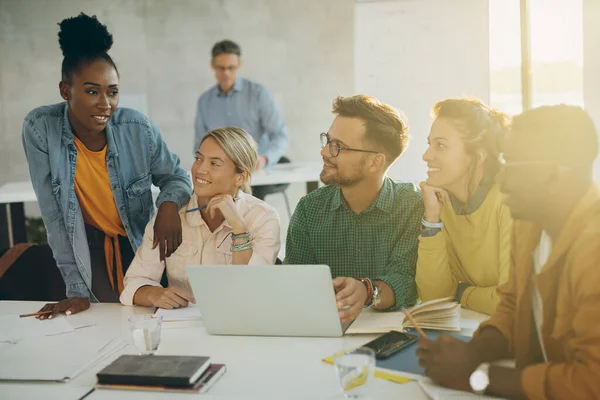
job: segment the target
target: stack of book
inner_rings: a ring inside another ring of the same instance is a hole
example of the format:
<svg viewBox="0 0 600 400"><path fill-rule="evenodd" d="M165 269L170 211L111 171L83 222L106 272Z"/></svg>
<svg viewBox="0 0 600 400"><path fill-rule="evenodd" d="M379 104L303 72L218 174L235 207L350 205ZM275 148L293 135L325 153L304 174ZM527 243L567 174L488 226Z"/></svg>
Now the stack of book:
<svg viewBox="0 0 600 400"><path fill-rule="evenodd" d="M226 372L225 364L210 364L210 357L187 356L140 355L123 355L97 374L98 381L95 387L102 389L134 390L157 391L188 392L204 393Z"/></svg>

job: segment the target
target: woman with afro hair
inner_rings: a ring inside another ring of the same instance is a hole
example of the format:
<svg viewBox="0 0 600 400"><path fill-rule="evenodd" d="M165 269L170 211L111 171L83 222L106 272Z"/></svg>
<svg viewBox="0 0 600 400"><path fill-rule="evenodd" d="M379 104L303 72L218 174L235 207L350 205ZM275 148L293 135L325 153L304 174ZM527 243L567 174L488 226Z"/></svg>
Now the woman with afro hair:
<svg viewBox="0 0 600 400"><path fill-rule="evenodd" d="M96 17L82 14L60 21L59 43L64 57L59 91L63 102L34 109L24 119L22 138L32 181L55 260L65 282L67 299L54 304L48 304L39 311L52 311L38 318L51 318L58 313L72 314L89 308L90 302L118 302L126 270L142 241L145 227L154 213L151 189L152 183L161 189L156 204L158 209L154 230L153 246L158 247L161 261L174 252L181 242L181 224L178 209L189 200L192 189L188 175L179 165L179 158L169 151L156 126L143 114L132 109L118 108L119 94L119 72L108 52L114 42L112 36Z"/></svg>

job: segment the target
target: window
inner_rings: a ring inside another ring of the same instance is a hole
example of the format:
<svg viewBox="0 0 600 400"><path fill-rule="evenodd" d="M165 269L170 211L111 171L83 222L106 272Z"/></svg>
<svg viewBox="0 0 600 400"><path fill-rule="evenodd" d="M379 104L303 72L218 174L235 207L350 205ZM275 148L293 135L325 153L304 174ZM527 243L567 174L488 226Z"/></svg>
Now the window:
<svg viewBox="0 0 600 400"><path fill-rule="evenodd" d="M530 0L530 44L532 68L532 96L533 108L542 105L564 103L583 106L583 51L582 0ZM521 113L522 109L521 80L520 15L520 0L490 0L490 104L509 114Z"/></svg>

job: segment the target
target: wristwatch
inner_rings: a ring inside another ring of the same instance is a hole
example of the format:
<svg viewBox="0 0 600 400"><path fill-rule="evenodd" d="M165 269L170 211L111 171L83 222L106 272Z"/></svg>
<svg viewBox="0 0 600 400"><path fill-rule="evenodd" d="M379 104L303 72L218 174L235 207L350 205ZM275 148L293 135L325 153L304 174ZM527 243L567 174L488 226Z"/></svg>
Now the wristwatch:
<svg viewBox="0 0 600 400"><path fill-rule="evenodd" d="M481 363L476 369L470 376L469 380L471 388L476 394L483 395L485 392L490 382L489 377L489 363Z"/></svg>
<svg viewBox="0 0 600 400"><path fill-rule="evenodd" d="M372 294L370 307L374 307L378 305L381 302L382 298L382 291L378 285L377 284L373 284L373 292Z"/></svg>

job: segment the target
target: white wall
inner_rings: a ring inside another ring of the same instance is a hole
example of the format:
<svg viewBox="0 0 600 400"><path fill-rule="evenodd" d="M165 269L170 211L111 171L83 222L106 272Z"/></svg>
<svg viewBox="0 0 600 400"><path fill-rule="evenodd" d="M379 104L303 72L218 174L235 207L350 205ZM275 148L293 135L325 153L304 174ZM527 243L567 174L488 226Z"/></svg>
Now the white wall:
<svg viewBox="0 0 600 400"><path fill-rule="evenodd" d="M355 36L354 49L355 71L355 91L377 97L382 101L403 110L407 117L412 137L409 149L391 169L390 175L397 179L417 182L425 178L425 166L421 157L426 148L426 139L431 124L430 111L435 102L448 97L468 95L489 103L489 23L488 2L481 0L418 0L366 1L357 1L355 8Z"/></svg>
<svg viewBox="0 0 600 400"><path fill-rule="evenodd" d="M584 102L586 111L591 115L594 120L597 130L600 130L600 29L600 2L597 0L583 0L583 82ZM596 181L600 183L600 160L597 159L594 173Z"/></svg>

